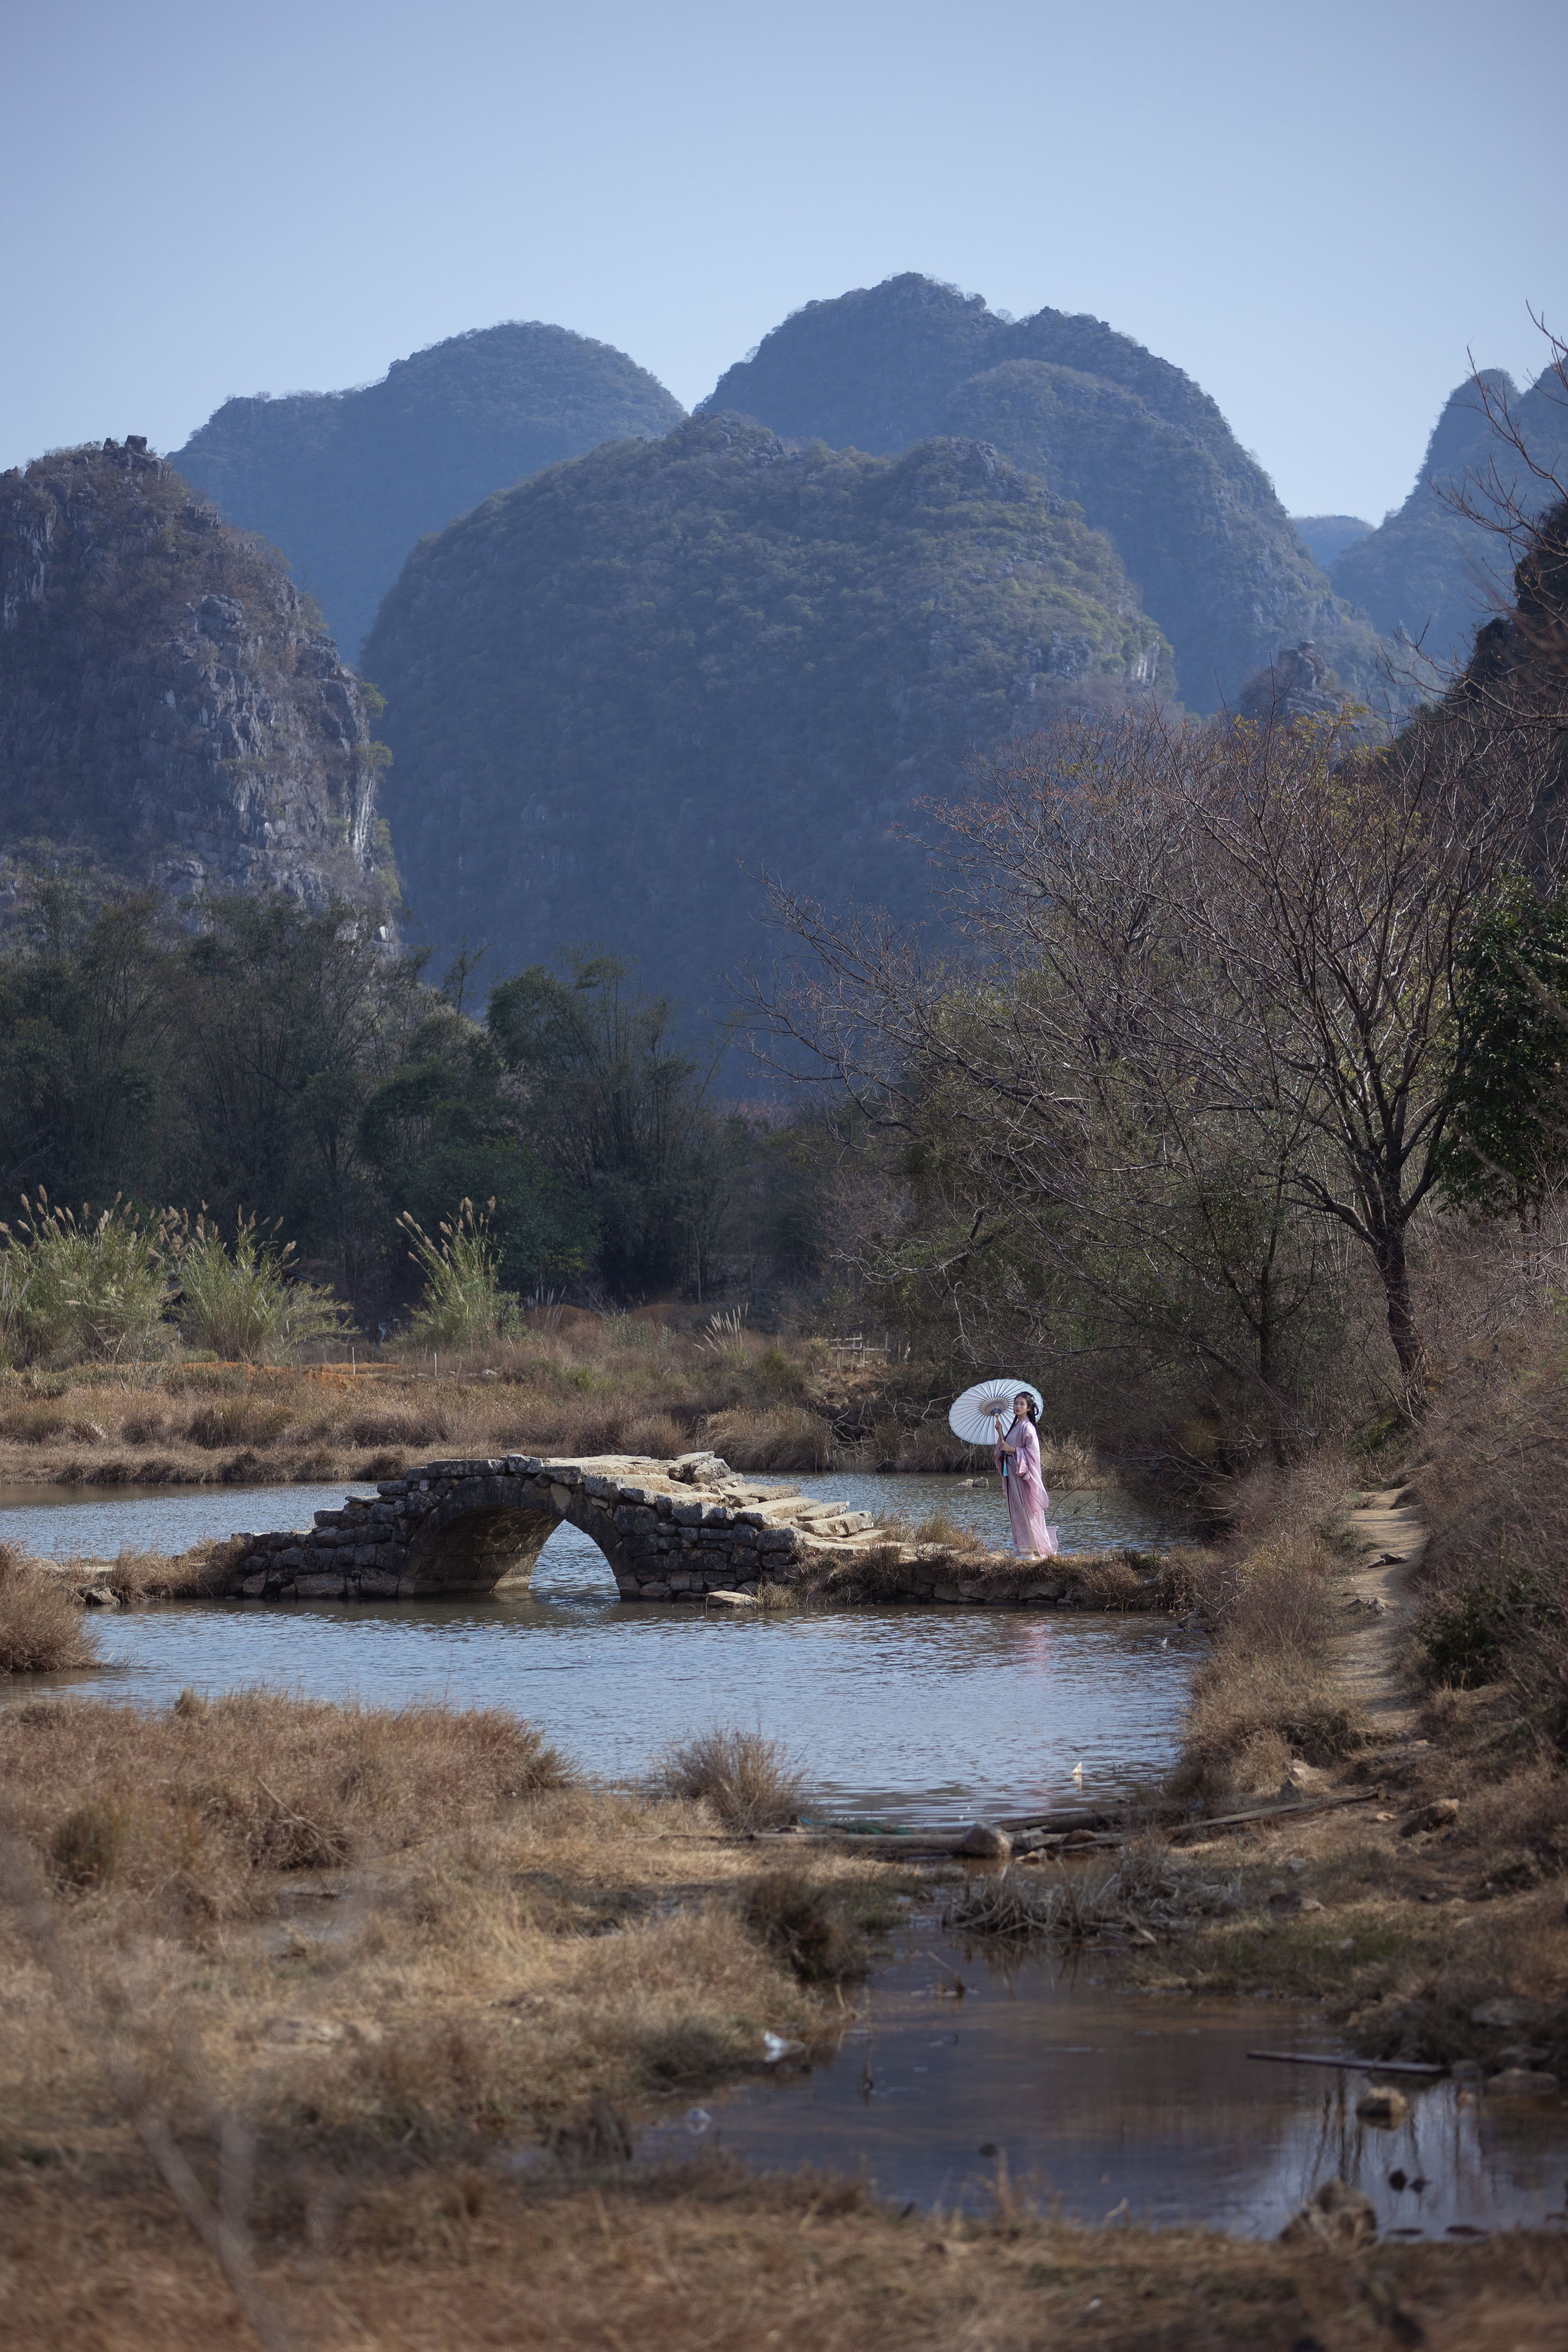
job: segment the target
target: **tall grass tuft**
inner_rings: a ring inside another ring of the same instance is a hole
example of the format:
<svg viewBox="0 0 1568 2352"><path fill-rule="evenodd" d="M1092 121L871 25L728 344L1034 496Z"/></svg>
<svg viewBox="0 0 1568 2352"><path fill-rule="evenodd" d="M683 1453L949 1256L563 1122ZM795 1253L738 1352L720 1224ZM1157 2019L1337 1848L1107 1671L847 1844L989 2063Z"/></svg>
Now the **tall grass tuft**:
<svg viewBox="0 0 1568 2352"><path fill-rule="evenodd" d="M98 1664L98 1648L75 1594L63 1581L10 1546L0 1543L0 1674L60 1672Z"/></svg>
<svg viewBox="0 0 1568 2352"><path fill-rule="evenodd" d="M175 1314L184 1336L198 1348L212 1350L226 1361L274 1362L287 1360L302 1345L339 1336L346 1311L325 1290L298 1279L291 1266L294 1246L258 1231L256 1217L238 1216L232 1255L216 1227L202 1217L175 1242L181 1293Z"/></svg>
<svg viewBox="0 0 1568 2352"><path fill-rule="evenodd" d="M689 1801L704 1800L726 1828L746 1831L783 1827L795 1817L805 1791L804 1777L781 1744L736 1727L721 1727L670 1745L656 1768L652 1783L658 1793Z"/></svg>
<svg viewBox="0 0 1568 2352"><path fill-rule="evenodd" d="M94 1220L85 1205L79 1217L69 1208L54 1206L41 1187L36 1202L25 1199L17 1225L0 1224L0 1352L12 1360L31 1363L114 1360L148 1351L170 1296L170 1221L166 1216L148 1224L118 1199Z"/></svg>
<svg viewBox="0 0 1568 2352"><path fill-rule="evenodd" d="M425 1286L422 1301L411 1318L410 1332L416 1344L458 1349L517 1329L521 1309L517 1297L501 1289L499 1281L500 1252L489 1233L489 1214L495 1204L492 1197L482 1213L465 1197L453 1221L441 1220L437 1237L432 1238L407 1211L397 1220L413 1244L409 1259L424 1272Z"/></svg>

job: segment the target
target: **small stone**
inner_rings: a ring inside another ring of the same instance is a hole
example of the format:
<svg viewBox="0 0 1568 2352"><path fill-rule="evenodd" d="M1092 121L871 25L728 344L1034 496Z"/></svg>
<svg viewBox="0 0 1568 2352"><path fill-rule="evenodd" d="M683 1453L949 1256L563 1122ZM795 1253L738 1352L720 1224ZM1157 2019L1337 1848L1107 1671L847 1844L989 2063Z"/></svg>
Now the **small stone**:
<svg viewBox="0 0 1568 2352"><path fill-rule="evenodd" d="M1460 1809L1458 1800L1449 1797L1434 1800L1408 1816L1400 1825L1400 1834L1406 1837L1433 1831L1451 1825L1458 1820Z"/></svg>
<svg viewBox="0 0 1568 2352"><path fill-rule="evenodd" d="M1006 1832L988 1823L978 1822L972 1825L952 1850L958 1855L979 1858L1006 1858L1012 1853L1012 1841Z"/></svg>
<svg viewBox="0 0 1568 2352"><path fill-rule="evenodd" d="M107 1586L92 1585L82 1588L79 1592L79 1598L84 1606L91 1608L113 1608L119 1605L115 1595Z"/></svg>
<svg viewBox="0 0 1568 2352"><path fill-rule="evenodd" d="M268 2038L271 2042L293 2044L333 2044L345 2037L345 2026L334 2021L298 2017L287 2017L275 2020L268 2030Z"/></svg>
<svg viewBox="0 0 1568 2352"><path fill-rule="evenodd" d="M1550 2073L1512 2066L1487 2079L1485 2089L1491 2096L1543 2096L1555 2095L1560 2088L1558 2077Z"/></svg>
<svg viewBox="0 0 1568 2352"><path fill-rule="evenodd" d="M1377 2234L1376 2209L1365 2193L1349 2187L1337 2175L1323 2182L1280 2232L1280 2242L1289 2244L1323 2243L1347 2252L1374 2243Z"/></svg>
<svg viewBox="0 0 1568 2352"><path fill-rule="evenodd" d="M1356 2103L1355 2113L1361 2120L1390 2128L1404 2121L1408 2112L1408 2102L1405 2095L1390 2087L1374 2085L1363 2094Z"/></svg>
<svg viewBox="0 0 1568 2352"><path fill-rule="evenodd" d="M712 1589L707 1594L707 1602L723 1607L740 1609L753 1608L757 1605L754 1597L737 1591L725 1589Z"/></svg>

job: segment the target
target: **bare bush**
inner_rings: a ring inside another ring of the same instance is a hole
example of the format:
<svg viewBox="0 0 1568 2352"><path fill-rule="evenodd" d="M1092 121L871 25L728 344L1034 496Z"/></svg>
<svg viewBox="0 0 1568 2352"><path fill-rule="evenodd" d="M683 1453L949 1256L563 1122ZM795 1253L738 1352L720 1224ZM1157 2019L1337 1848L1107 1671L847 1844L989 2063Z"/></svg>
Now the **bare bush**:
<svg viewBox="0 0 1568 2352"><path fill-rule="evenodd" d="M10 1546L0 1543L0 1674L60 1672L99 1664L99 1645L85 1622L82 1608L73 1590L59 1577Z"/></svg>
<svg viewBox="0 0 1568 2352"><path fill-rule="evenodd" d="M785 1961L797 1979L804 1983L842 1982L869 1973L869 1953L863 1940L853 1936L836 1914L829 1889L800 1869L773 1871L758 1879L742 1895L740 1913L747 1927Z"/></svg>
<svg viewBox="0 0 1568 2352"><path fill-rule="evenodd" d="M795 1819L805 1793L805 1779L780 1743L735 1727L722 1727L670 1745L656 1769L652 1784L661 1793L689 1801L704 1800L725 1827L743 1831L779 1828Z"/></svg>

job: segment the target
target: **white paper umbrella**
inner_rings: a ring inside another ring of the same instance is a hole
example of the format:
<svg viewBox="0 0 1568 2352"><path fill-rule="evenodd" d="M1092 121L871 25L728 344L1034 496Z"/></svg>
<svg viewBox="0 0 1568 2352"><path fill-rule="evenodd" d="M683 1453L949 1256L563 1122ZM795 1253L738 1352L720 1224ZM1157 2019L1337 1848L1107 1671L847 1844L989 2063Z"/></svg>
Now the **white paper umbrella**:
<svg viewBox="0 0 1568 2352"><path fill-rule="evenodd" d="M1043 1397L1029 1382L1015 1380L991 1379L971 1387L956 1399L949 1412L950 1428L964 1442L977 1445L994 1445L997 1433L994 1418L999 1414L1004 1429L1012 1423L1014 1400L1020 1392L1032 1398L1037 1412L1043 1410Z"/></svg>

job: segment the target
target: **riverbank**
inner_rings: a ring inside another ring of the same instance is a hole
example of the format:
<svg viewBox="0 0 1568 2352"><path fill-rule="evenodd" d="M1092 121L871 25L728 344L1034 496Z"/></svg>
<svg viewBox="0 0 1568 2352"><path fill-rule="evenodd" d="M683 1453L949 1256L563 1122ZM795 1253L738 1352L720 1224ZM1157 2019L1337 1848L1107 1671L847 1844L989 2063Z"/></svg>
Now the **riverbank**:
<svg viewBox="0 0 1568 2352"><path fill-rule="evenodd" d="M586 1316L494 1346L482 1359L377 1361L355 1366L268 1367L174 1361L36 1373L0 1369L0 1484L84 1486L346 1482L395 1478L428 1455L635 1454L670 1459L692 1449L714 1451L746 1474L837 1468L938 1472L984 1470L984 1455L955 1440L946 1423L946 1397L931 1397L908 1365L846 1355L821 1339L688 1328L633 1316ZM1092 1485L1106 1475L1082 1444L1066 1436L1046 1441L1047 1479L1058 1487Z"/></svg>
<svg viewBox="0 0 1568 2352"><path fill-rule="evenodd" d="M1280 1768L1279 1795L1372 1799L1182 1842L1190 1866L1232 1875L1239 1898L1233 1916L1173 1933L1159 1953L1134 1961L1131 1977L1147 1987L1302 1997L1322 2002L1326 2024L1365 2056L1470 2068L1483 2095L1488 2079L1524 2076L1509 2094L1560 2101L1568 2075L1568 1785L1551 1717L1531 1706L1500 1643L1488 1674L1445 1685L1431 1663L1444 1583L1472 1573L1465 1544L1426 1498L1437 1483L1429 1470L1370 1493L1307 1488L1297 1496L1295 1550L1274 1530L1237 1563L1210 1660L1197 1679L1175 1790L1201 1789L1213 1811L1227 1787L1255 1803ZM1248 1591L1273 1652L1266 1673L1247 1625ZM1447 1557L1433 1569L1432 1520L1437 1518ZM1539 1645L1529 1644L1531 1673L1540 1671Z"/></svg>
<svg viewBox="0 0 1568 2352"><path fill-rule="evenodd" d="M145 1713L39 1701L0 1718L0 1768L24 1858L10 1860L0 1940L0 2271L11 2342L179 2347L244 2341L235 2283L270 2340L321 2347L470 2342L840 2347L874 2326L902 2346L1078 2344L1167 2347L1385 2342L1391 2311L1438 2348L1561 2343L1568 2249L1537 2239L1377 2248L1376 2273L1324 2247L1051 2222L1000 2183L994 2214L975 2221L889 2210L865 2183L817 2175L758 2181L719 2156L644 2168L627 2159L633 2131L650 2114L700 2103L716 2085L830 2047L856 2010L865 1973L929 1879L879 1853L760 1846L714 1811L734 1797L594 1796L515 1718L432 1708L368 1711L253 1695ZM229 2280L177 2209L162 2125L192 2168L195 2205L227 2195ZM745 1801L786 1801L764 1774Z"/></svg>

